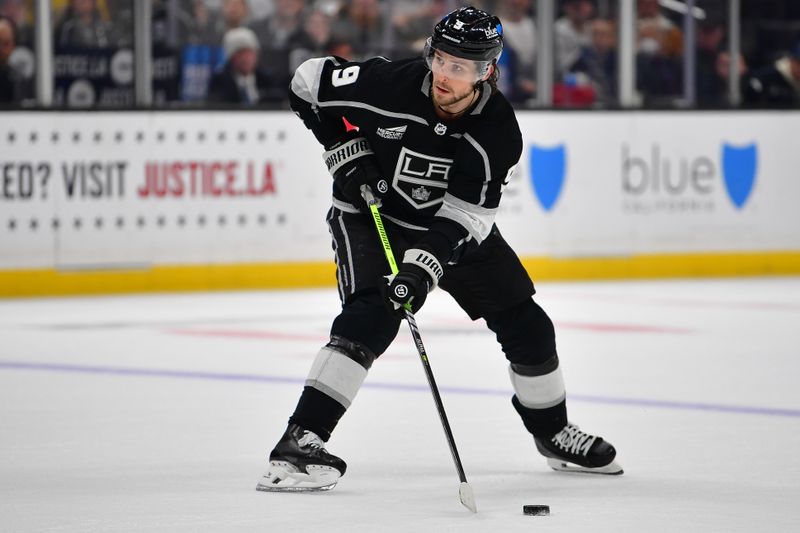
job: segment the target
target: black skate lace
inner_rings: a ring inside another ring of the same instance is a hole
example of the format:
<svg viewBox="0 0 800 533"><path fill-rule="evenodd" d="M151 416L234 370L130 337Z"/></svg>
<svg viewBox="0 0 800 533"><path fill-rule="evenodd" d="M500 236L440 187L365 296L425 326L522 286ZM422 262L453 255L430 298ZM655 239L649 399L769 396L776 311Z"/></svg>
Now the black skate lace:
<svg viewBox="0 0 800 533"><path fill-rule="evenodd" d="M301 448L308 447L312 449L324 449L324 441L316 434L310 431L305 430L302 437L298 440L298 444Z"/></svg>
<svg viewBox="0 0 800 533"><path fill-rule="evenodd" d="M579 430L578 426L572 424L568 424L550 440L564 451L575 454L586 456L590 448L598 437L591 435Z"/></svg>

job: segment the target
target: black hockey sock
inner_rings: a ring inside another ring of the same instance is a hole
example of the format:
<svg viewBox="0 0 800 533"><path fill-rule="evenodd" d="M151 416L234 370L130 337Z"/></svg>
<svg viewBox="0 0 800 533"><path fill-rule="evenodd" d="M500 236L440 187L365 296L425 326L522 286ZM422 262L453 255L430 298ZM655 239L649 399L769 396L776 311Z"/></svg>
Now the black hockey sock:
<svg viewBox="0 0 800 533"><path fill-rule="evenodd" d="M542 439L546 439L551 437L562 429L567 423L567 418L566 399L553 407L541 409L533 409L525 407L521 404L515 394L512 398L512 403L522 419L523 423L528 431L537 438Z"/></svg>
<svg viewBox="0 0 800 533"><path fill-rule="evenodd" d="M293 423L315 433L324 441L329 440L332 432L347 409L340 403L319 390L306 386L303 391L293 414L289 420L289 424Z"/></svg>

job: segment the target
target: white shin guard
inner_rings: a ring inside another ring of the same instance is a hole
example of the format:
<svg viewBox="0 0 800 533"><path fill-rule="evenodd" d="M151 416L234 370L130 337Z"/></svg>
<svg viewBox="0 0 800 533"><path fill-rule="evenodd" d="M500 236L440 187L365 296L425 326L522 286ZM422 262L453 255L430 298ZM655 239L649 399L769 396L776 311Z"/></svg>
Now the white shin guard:
<svg viewBox="0 0 800 533"><path fill-rule="evenodd" d="M563 401L566 397L564 382L560 366L542 375L536 375L536 371L524 372L525 367L517 365L510 365L509 370L511 382L517 397L522 406L531 409L545 409L557 405Z"/></svg>
<svg viewBox="0 0 800 533"><path fill-rule="evenodd" d="M367 375L367 369L337 348L327 345L319 351L306 380L305 385L316 389L331 397L340 403L346 408L350 406Z"/></svg>

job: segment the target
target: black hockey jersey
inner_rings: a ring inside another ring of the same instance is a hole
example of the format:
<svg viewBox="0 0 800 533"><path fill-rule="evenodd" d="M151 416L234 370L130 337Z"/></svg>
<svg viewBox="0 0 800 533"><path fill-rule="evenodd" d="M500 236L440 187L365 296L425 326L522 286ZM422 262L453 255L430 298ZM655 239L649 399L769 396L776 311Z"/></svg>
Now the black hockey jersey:
<svg viewBox="0 0 800 533"><path fill-rule="evenodd" d="M513 109L501 93L492 90L488 83L483 83L480 96L470 110L454 120L446 121L436 115L430 95L432 75L421 58L392 62L380 57L357 63L328 57L308 60L298 68L292 81L290 99L292 108L326 148L346 133L345 121L355 127L369 142L377 158L379 167L391 187L381 210L384 218L409 229L444 228L454 250L460 240L480 244L491 231L502 192L520 157L522 148L521 134ZM334 186L334 204L346 211L355 210ZM447 262L450 257L439 257Z"/></svg>

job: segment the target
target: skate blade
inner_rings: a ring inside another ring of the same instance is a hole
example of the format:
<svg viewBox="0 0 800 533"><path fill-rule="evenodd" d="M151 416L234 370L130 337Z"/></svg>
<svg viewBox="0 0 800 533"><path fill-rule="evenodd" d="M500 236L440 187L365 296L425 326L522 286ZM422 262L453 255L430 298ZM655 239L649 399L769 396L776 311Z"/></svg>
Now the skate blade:
<svg viewBox="0 0 800 533"><path fill-rule="evenodd" d="M283 461L271 461L269 469L258 484L255 490L267 492L315 492L331 490L336 485L341 473L336 469L329 466L319 465L310 465L306 466L307 473L301 473L295 466Z"/></svg>
<svg viewBox="0 0 800 533"><path fill-rule="evenodd" d="M574 473L582 473L606 475L621 475L625 472L620 465L614 461L605 466L593 468L585 467L557 459L551 458L547 459L548 464L553 470Z"/></svg>

